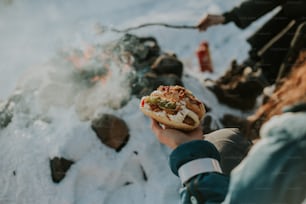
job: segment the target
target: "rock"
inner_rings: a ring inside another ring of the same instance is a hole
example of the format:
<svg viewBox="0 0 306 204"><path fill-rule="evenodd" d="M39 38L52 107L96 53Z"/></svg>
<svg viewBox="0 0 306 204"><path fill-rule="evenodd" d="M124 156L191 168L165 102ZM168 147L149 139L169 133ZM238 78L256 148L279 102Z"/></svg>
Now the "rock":
<svg viewBox="0 0 306 204"><path fill-rule="evenodd" d="M183 82L182 81L177 75L173 74L165 74L159 75L154 72L150 71L143 75L145 76L140 77L133 81L132 88L132 94L138 96L136 97L141 98L143 96L148 95L153 91L159 87L161 85L179 85L183 86Z"/></svg>
<svg viewBox="0 0 306 204"><path fill-rule="evenodd" d="M210 115L206 115L203 120L202 124L203 134L207 134L215 130L217 129L212 128L213 119L212 118Z"/></svg>
<svg viewBox="0 0 306 204"><path fill-rule="evenodd" d="M212 132L218 129L222 128L220 123L218 121L220 120L216 118L211 114L210 113L212 109L205 104L205 108L206 112L202 122L202 126L203 134L207 134Z"/></svg>
<svg viewBox="0 0 306 204"><path fill-rule="evenodd" d="M155 61L151 67L157 74L174 74L178 77L181 78L183 73L183 63L173 54L162 54L164 55L160 55Z"/></svg>
<svg viewBox="0 0 306 204"><path fill-rule="evenodd" d="M161 85L168 85L166 86L174 85L178 85L183 86L183 82L182 81L177 75L173 74L164 74L157 76L153 83L153 85L154 89L158 88Z"/></svg>
<svg viewBox="0 0 306 204"><path fill-rule="evenodd" d="M127 55L127 60L122 60L128 62L129 65L133 65L134 72L130 74L129 78L129 82L131 89L131 94L136 96L140 98L145 95L149 95L153 91L161 85L179 85L183 86L182 80L183 68L183 63L177 58L175 54L169 53L165 53L161 54L161 51L157 41L154 37L138 37L134 35L129 34L125 34L119 41L116 45L114 49L115 53L122 55L122 58L126 58Z"/></svg>
<svg viewBox="0 0 306 204"><path fill-rule="evenodd" d="M63 158L56 157L50 160L50 164L52 180L56 183L58 183L65 177L66 173L74 162Z"/></svg>
<svg viewBox="0 0 306 204"><path fill-rule="evenodd" d="M221 120L221 121L224 126L224 127L229 128L235 128L244 129L246 127L247 123L247 119L243 117L241 117L229 114L225 114Z"/></svg>
<svg viewBox="0 0 306 204"><path fill-rule="evenodd" d="M228 92L230 91L226 90L225 90L218 86L209 86L208 89L212 91L216 96L217 97L219 102L227 105L230 107L241 110L245 111L250 110L255 106L257 96L255 97L242 97L242 96L238 94L233 94Z"/></svg>
<svg viewBox="0 0 306 204"><path fill-rule="evenodd" d="M263 90L268 84L263 77L260 69L256 70L252 70L249 66L245 68L240 70L240 72L236 74L236 69L232 72L227 72L225 76L221 78L207 87L210 90L215 94L220 102L229 106L233 108L239 109L244 111L253 109L255 106L257 101L257 97L261 94Z"/></svg>
<svg viewBox="0 0 306 204"><path fill-rule="evenodd" d="M92 121L91 126L95 133L102 143L114 149L118 152L125 146L129 138L129 129L124 120L121 119L113 115L109 114L104 114L99 117L93 120Z"/></svg>
<svg viewBox="0 0 306 204"><path fill-rule="evenodd" d="M119 41L115 47L114 49L117 53L126 55L127 54L133 56L133 66L134 66L136 70L140 71L141 70L145 67L150 66L159 55L160 51L160 48L155 38L153 37L140 37L130 34L125 34Z"/></svg>
<svg viewBox="0 0 306 204"><path fill-rule="evenodd" d="M14 103L10 101L0 101L0 129L3 128L5 128L11 122L13 117L13 113Z"/></svg>

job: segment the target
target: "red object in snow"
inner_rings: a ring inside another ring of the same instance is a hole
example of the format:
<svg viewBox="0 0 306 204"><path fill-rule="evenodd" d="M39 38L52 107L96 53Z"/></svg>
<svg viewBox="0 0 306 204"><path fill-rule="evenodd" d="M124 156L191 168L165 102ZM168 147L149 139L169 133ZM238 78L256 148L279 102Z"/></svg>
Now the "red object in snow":
<svg viewBox="0 0 306 204"><path fill-rule="evenodd" d="M200 45L196 52L198 59L200 67L200 71L203 72L210 71L208 72L213 72L213 67L212 63L209 49L209 45L207 41L202 41Z"/></svg>

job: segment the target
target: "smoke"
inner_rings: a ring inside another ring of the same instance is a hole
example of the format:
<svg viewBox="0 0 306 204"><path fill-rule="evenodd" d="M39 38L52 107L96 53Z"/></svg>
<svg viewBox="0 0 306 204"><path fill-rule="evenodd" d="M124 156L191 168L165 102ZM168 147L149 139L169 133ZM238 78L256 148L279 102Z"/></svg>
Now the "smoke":
<svg viewBox="0 0 306 204"><path fill-rule="evenodd" d="M50 108L54 107L65 108L74 107L81 120L90 120L100 111L108 109L118 109L125 105L130 98L130 79L133 74L133 70L131 66L123 62L120 58L120 54L113 51L114 44L110 43L105 45L89 45L85 50L77 49L59 53L54 58L43 64L29 69L19 81L17 85L16 92L24 98L31 98L31 102L22 105L32 109L36 109L35 112L43 114L47 113ZM35 107L32 103L36 103Z"/></svg>

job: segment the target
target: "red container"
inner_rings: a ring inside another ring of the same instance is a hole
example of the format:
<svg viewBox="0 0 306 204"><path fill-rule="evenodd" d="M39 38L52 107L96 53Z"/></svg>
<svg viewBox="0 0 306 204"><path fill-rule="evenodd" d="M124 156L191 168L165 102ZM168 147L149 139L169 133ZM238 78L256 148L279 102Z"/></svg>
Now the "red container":
<svg viewBox="0 0 306 204"><path fill-rule="evenodd" d="M202 41L200 45L196 52L197 55L200 68L200 71L203 72L210 71L208 72L213 72L213 67L212 63L209 49L209 45L207 41Z"/></svg>

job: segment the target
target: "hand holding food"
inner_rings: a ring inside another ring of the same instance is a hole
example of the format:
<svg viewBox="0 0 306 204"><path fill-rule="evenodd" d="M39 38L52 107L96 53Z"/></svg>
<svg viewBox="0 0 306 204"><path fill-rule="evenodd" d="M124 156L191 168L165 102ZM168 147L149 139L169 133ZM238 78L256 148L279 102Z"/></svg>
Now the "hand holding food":
<svg viewBox="0 0 306 204"><path fill-rule="evenodd" d="M140 107L141 111L146 115L152 118L162 124L168 127L182 130L187 131L193 130L198 127L205 114L205 109L203 103L192 94L192 92L181 86L160 86L157 90L153 91L149 96L145 96L141 98Z"/></svg>
<svg viewBox="0 0 306 204"><path fill-rule="evenodd" d="M204 31L208 29L208 28L212 26L217 25L224 23L225 19L225 17L221 15L206 14L200 21L197 26L199 30L200 31Z"/></svg>
<svg viewBox="0 0 306 204"><path fill-rule="evenodd" d="M176 129L162 128L158 123L156 120L152 119L151 126L152 131L160 142L161 143L167 146L172 149L174 149L180 145L184 143L196 140L202 140L204 139L202 129L200 126L193 130L188 132L182 131Z"/></svg>

